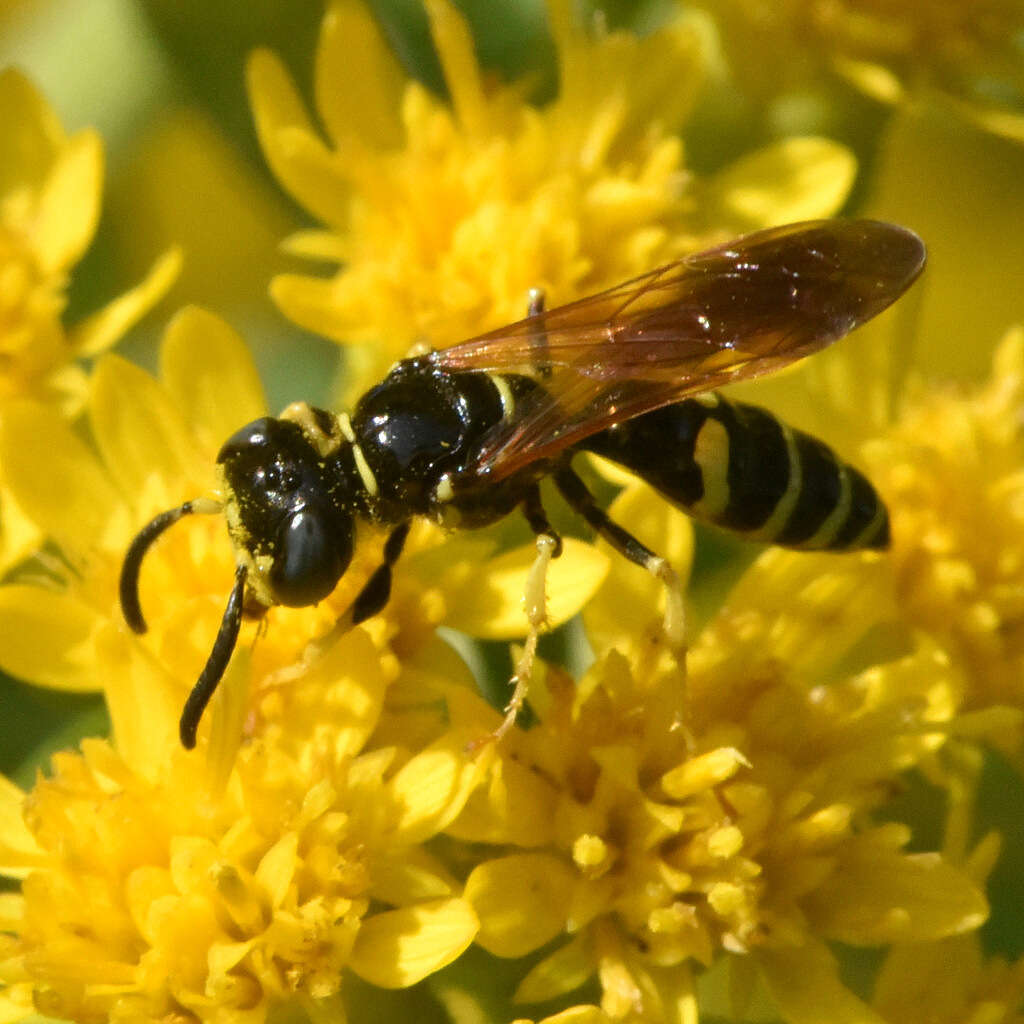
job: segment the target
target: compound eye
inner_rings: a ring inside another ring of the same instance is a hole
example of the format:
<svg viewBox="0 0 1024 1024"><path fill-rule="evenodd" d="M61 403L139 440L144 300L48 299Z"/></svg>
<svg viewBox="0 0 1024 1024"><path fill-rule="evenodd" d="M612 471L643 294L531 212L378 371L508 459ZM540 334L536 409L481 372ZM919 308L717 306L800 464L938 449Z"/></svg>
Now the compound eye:
<svg viewBox="0 0 1024 1024"><path fill-rule="evenodd" d="M294 513L287 518L278 532L274 557L268 577L277 603L291 607L303 607L315 604L330 594L347 568L351 559L353 543L351 521L338 522L336 516L329 525L315 510L307 508Z"/></svg>
<svg viewBox="0 0 1024 1024"><path fill-rule="evenodd" d="M264 447L268 442L268 434L274 429L274 421L268 417L262 417L243 426L224 442L218 455L218 462L223 463L229 459L236 458L243 453Z"/></svg>

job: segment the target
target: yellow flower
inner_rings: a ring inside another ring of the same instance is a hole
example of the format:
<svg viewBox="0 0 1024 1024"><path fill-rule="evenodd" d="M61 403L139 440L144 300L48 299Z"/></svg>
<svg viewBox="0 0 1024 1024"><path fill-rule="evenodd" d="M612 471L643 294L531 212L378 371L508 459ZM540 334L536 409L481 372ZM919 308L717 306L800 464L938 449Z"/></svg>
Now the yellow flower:
<svg viewBox="0 0 1024 1024"><path fill-rule="evenodd" d="M125 630L117 604L117 580L122 559L135 531L155 513L211 491L216 448L234 429L263 412L263 392L241 340L222 322L194 308L182 312L169 327L162 353L162 384L116 355L101 359L91 381L87 418L96 449L37 402L12 403L5 414L0 439L0 460L13 493L34 525L56 545L69 571L61 581L37 572L0 587L0 604L11 627L0 636L0 663L11 675L52 687L75 690L104 688L109 695L128 682L126 674L115 672L109 678L96 670L104 652L139 645ZM173 742L173 733L159 731L167 705L180 703L183 683L202 665L216 630L233 567L223 525L212 517L194 517L187 530L171 533L145 567L141 584L152 630L142 643L171 667L158 691L144 702L160 709L152 729L138 731L144 749L127 751L113 700L115 733L133 765L150 756L159 765Z"/></svg>
<svg viewBox="0 0 1024 1024"><path fill-rule="evenodd" d="M1024 708L1024 441L1019 425L1024 402L1024 329L1010 329L992 351L983 340L966 346L960 337L927 335L910 344L915 309L910 305L881 324L872 324L855 338L807 361L795 373L778 375L757 389L784 418L826 439L840 451L859 462L889 506L892 540L890 553L900 613L906 623L928 632L957 665L965 680L964 712L992 711L988 737L1010 751L1021 745L1020 720L1002 715L997 706ZM920 368L938 348L955 345L990 356L991 370L985 384L944 383ZM740 387L743 398L756 397L753 387ZM984 717L972 721L984 728Z"/></svg>
<svg viewBox="0 0 1024 1024"><path fill-rule="evenodd" d="M143 282L70 329L63 322L69 273L90 244L99 218L103 168L102 146L96 133L88 128L68 138L51 108L29 80L11 68L0 74L0 417L12 400L31 398L66 416L77 413L85 397L86 377L77 360L104 352L165 294L176 276L180 256L172 252L160 259ZM0 570L29 552L40 541L1 482L2 524L0 531Z"/></svg>
<svg viewBox="0 0 1024 1024"><path fill-rule="evenodd" d="M940 92L963 113L987 129L1024 142L1024 59L1019 38L1024 28L1024 13L1016 0L990 0L968 5L956 0L932 0L928 3L849 0L794 0L778 3L761 0L733 0L711 7L723 20L723 40L734 55L733 68L738 78L756 88L778 90L781 80L796 84L810 67L826 63L871 97L892 104L931 89ZM751 60L751 44L773 51L774 61Z"/></svg>
<svg viewBox="0 0 1024 1024"><path fill-rule="evenodd" d="M1024 959L1011 961L986 953L980 934L972 933L925 943L901 945L890 950L875 979L872 1006L886 1021L914 1024L926 1021L938 1024L980 1019L1007 1024L1019 1024L1024 996ZM981 756L975 751L973 756L965 759L967 771L953 791L950 816L952 828L947 827L947 845L958 846L965 838L961 823L973 831L969 805L973 802ZM988 880L999 856L1001 843L997 833L989 833L968 853L962 849L958 856L968 874L982 884Z"/></svg>
<svg viewBox="0 0 1024 1024"><path fill-rule="evenodd" d="M968 681L965 706L973 710L1000 704L1024 707L1024 444L1019 425L1024 402L1024 330L1010 331L995 352L991 382L965 394L952 388L912 389L891 429L865 447L865 459L872 477L891 507L893 542L892 556L902 612L910 622L934 635L962 666Z"/></svg>
<svg viewBox="0 0 1024 1024"><path fill-rule="evenodd" d="M843 984L826 942L878 945L958 934L977 927L986 915L985 898L973 882L938 853L907 853L908 829L871 820L902 772L938 757L957 709L963 681L941 650L925 638L906 634L884 654L876 640L898 622L894 603L879 597L888 590L886 564L875 556L836 556L771 550L750 569L691 649L687 680L661 650L608 648L577 686L553 669L531 695L541 724L508 739L503 755L448 831L461 839L513 847L471 870L464 891L480 918L479 944L498 957L519 957L557 943L523 978L515 997L524 1003L562 996L596 975L605 1012L615 1020L676 1020L696 1014L693 968L727 957L738 978L759 973L787 1019L803 1024L835 1000L867 1010ZM611 608L598 616L611 639ZM798 980L804 1002L788 997Z"/></svg>
<svg viewBox="0 0 1024 1024"><path fill-rule="evenodd" d="M321 673L310 673L287 697L300 713L240 750L231 773L221 786L205 760L177 749L155 774L131 762L105 741L88 740L79 754L57 754L52 778L38 781L24 803L24 826L5 835L1 870L24 877L21 896L7 896L5 926L17 939L1 953L0 972L10 1001L30 999L45 1014L78 1020L162 1021L179 1014L204 1021L261 1020L282 1004L319 1006L320 1012L342 1020L340 997L346 967L376 985L404 988L457 958L477 931L476 916L445 869L418 844L447 819L442 810L472 784L474 770L457 743L436 746L403 761L394 747L359 752L374 728L392 669L363 630L340 642ZM158 669L136 657L130 667L143 694L159 690ZM21 795L8 786L3 791L3 819L15 822ZM133 724L139 730L155 716L151 708ZM147 739L144 734L128 738L134 750ZM454 784L447 767L464 765Z"/></svg>
<svg viewBox="0 0 1024 1024"><path fill-rule="evenodd" d="M258 644L251 633L236 654L201 736L200 753L187 755L177 744L176 727L183 695L209 650L231 573L230 548L221 517L196 517L161 541L147 561L141 584L151 632L140 641L121 623L115 597L118 566L132 533L152 512L210 490L215 445L263 409L259 383L240 339L212 315L190 308L172 322L162 350L161 384L113 355L101 361L94 376L88 413L99 456L36 404L13 405L4 423L2 457L24 506L55 541L71 571L65 581L11 583L0 588L0 664L26 680L69 689L103 688L114 725L114 743L90 739L79 754L59 754L52 779L38 781L27 797L7 782L0 786L0 872L23 879L22 893L5 897L4 928L15 936L0 948L7 1003L75 1019L161 1020L184 1012L202 1020L227 1020L244 1011L257 1021L281 1003L309 1004L337 1017L344 967L379 986L405 987L447 964L470 943L478 922L449 873L420 846L458 813L488 761L469 757L465 748L483 731L439 731L421 749L411 728L383 721L386 689L418 671L399 662L388 643L395 638L415 649L415 622L404 631L380 621L350 632L300 671L294 668L306 644L331 626L331 607L275 613ZM433 653L420 675L447 668ZM284 668L289 685L268 684Z"/></svg>
<svg viewBox="0 0 1024 1024"><path fill-rule="evenodd" d="M266 159L284 187L326 227L294 236L287 245L295 254L343 266L332 278L284 275L272 283L272 297L290 320L337 341L373 341L374 348L360 353L349 383L356 395L416 342L439 347L524 316L528 288L542 287L553 305L616 283L709 242L765 225L833 213L841 206L852 182L854 163L846 149L820 138L790 139L750 155L704 182L687 170L679 132L694 105L706 61L704 33L692 16L678 16L645 38L595 28L591 36L576 23L565 0L552 0L547 6L559 64L559 96L541 108L526 102L527 84L493 85L477 63L466 23L447 0L430 0L424 5L452 102L445 103L405 77L366 8L356 0L333 0L323 24L315 72L316 108L329 140L320 139L280 61L269 52L256 52L249 65L249 91Z"/></svg>
<svg viewBox="0 0 1024 1024"><path fill-rule="evenodd" d="M910 1024L955 1024L970 1020L983 1020L998 1024L1021 1024L1021 1006L1024 1001L1024 959L1009 961L999 957L985 957L978 935L965 935L922 946L901 947L891 953L883 966L872 1005L886 1021Z"/></svg>
<svg viewBox="0 0 1024 1024"><path fill-rule="evenodd" d="M497 637L524 631L520 601L533 545L496 553L496 539L462 538L441 546L439 531L425 526L413 539L386 614L304 658L331 626L381 557L372 536L361 537L354 565L334 595L315 609L272 609L263 628L249 624L200 734L199 755L187 755L177 744L177 721L185 694L209 652L232 573L230 545L221 516L194 516L160 540L144 563L140 589L150 631L140 639L127 630L116 602L117 574L131 536L154 512L211 492L216 446L264 409L260 384L243 343L222 321L196 308L176 316L163 341L160 382L114 355L103 357L93 375L87 417L98 454L37 403L13 403L4 419L0 453L16 495L70 570L62 580L51 569L0 587L0 666L27 681L70 690L103 688L114 728L114 742L88 740L81 755L59 754L53 780L40 780L27 797L8 783L0 788L0 819L10 824L0 850L0 872L24 878L22 895L9 897L5 922L16 939L0 948L7 1003L76 1019L156 1019L185 1011L202 1020L221 1020L245 1008L256 1021L282 1002L315 1003L337 1016L343 967L380 986L404 988L445 965L469 944L479 925L453 877L421 845L457 816L493 755L469 756L469 744L486 736L487 721L451 723L436 695L469 693L474 686L467 668L433 631L440 620ZM556 624L574 614L602 581L608 559L579 542L570 542L551 583L551 614Z"/></svg>

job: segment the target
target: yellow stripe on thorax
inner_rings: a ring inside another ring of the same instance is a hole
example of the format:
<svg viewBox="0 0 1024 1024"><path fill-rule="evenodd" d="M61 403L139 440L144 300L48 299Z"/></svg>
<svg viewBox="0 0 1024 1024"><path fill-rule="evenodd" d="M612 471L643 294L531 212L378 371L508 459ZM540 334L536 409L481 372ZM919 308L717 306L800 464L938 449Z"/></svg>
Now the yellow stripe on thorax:
<svg viewBox="0 0 1024 1024"><path fill-rule="evenodd" d="M361 480L366 491L372 497L376 497L379 492L377 481L355 437L348 414L340 413L337 418L339 427L343 435L352 447L354 461Z"/></svg>

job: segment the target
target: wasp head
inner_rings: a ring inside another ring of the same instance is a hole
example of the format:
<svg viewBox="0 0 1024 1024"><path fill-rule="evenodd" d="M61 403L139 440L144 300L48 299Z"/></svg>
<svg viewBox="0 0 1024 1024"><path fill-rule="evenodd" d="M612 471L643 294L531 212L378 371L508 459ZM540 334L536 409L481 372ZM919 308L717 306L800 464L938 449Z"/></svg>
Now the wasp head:
<svg viewBox="0 0 1024 1024"><path fill-rule="evenodd" d="M238 563L246 567L250 592L261 604L300 607L315 604L331 593L350 563L353 547L353 517L346 503L350 486L335 460L322 453L314 438L296 422L265 417L245 425L223 444L217 459L228 526Z"/></svg>
<svg viewBox="0 0 1024 1024"><path fill-rule="evenodd" d="M120 600L125 620L136 633L147 631L139 600L138 583L142 560L158 537L186 514L224 512L236 556L235 579L210 656L187 700L180 722L181 741L186 748L193 748L201 715L226 669L238 637L247 595L265 608L277 604L298 607L316 604L333 590L350 563L353 546L353 515L346 502L352 499L352 484L336 454L342 445L336 439L315 427L316 409L306 426L287 419L259 418L239 430L223 444L217 460L223 500L199 499L159 514L138 533L126 553L120 577Z"/></svg>

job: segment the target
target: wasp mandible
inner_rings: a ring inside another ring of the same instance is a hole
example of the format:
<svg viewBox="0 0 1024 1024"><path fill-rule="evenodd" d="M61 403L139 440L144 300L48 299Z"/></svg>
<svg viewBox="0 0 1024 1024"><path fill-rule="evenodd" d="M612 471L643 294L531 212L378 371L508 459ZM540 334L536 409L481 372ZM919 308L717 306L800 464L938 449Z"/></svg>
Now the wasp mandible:
<svg viewBox="0 0 1024 1024"><path fill-rule="evenodd" d="M357 521L389 528L381 562L339 623L344 629L377 614L389 599L392 573L413 519L422 516L450 529L481 528L520 508L539 543L527 599L527 655L517 669L515 690L497 737L509 729L525 695L530 663L544 616L544 569L561 548L541 501L539 481L549 477L572 509L616 550L667 584L666 632L672 645L682 648L682 598L677 578L667 562L606 516L571 465L574 454L588 451L618 462L693 517L757 540L795 548L844 551L888 546L888 511L868 480L820 441L789 427L767 411L718 396L714 388L775 371L832 343L892 304L924 269L925 247L913 231L872 220L810 221L762 231L674 262L588 298L546 311L535 294L526 319L448 348L404 360L360 399L349 416L295 402L280 417L256 419L228 438L218 454L219 498L194 500L157 516L137 535L126 554L119 584L124 619L139 634L146 630L137 591L141 561L160 533L189 513L223 513L236 555L235 579L214 645L180 719L183 746L193 748L200 719L234 652L244 609L312 605L330 595L351 562Z"/></svg>

